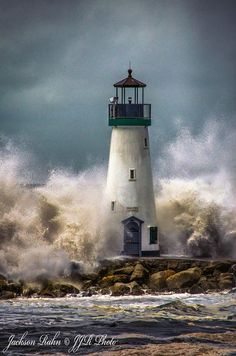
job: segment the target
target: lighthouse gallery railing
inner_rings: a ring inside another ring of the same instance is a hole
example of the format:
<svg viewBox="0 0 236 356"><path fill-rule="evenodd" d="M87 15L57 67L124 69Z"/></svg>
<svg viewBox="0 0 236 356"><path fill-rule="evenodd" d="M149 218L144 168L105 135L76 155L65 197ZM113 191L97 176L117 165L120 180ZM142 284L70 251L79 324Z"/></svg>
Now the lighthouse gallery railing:
<svg viewBox="0 0 236 356"><path fill-rule="evenodd" d="M109 117L110 119L114 118L135 118L150 119L151 117L151 104L119 104L115 103L113 104L109 104Z"/></svg>

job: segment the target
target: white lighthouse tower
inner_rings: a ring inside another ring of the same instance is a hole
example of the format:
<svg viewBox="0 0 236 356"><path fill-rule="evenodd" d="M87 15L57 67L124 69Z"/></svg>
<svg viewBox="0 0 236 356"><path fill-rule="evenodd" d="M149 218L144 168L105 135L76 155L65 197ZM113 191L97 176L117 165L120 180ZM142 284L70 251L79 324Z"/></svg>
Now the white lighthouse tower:
<svg viewBox="0 0 236 356"><path fill-rule="evenodd" d="M153 186L152 170L151 165L149 135L148 128L151 124L151 104L144 104L144 89L147 85L132 77L132 69L128 69L128 77L114 84L116 91L116 96L110 99L109 110L109 126L112 126L109 162L107 181L107 195L110 202L110 209L112 216L112 220L118 224L123 241L122 253L126 255L141 256L159 256L159 244L156 211Z"/></svg>

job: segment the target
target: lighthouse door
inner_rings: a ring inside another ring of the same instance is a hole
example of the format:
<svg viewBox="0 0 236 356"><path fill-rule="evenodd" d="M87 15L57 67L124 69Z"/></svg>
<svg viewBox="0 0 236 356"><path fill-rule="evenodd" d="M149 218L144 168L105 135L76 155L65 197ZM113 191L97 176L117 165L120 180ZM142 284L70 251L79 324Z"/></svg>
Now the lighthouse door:
<svg viewBox="0 0 236 356"><path fill-rule="evenodd" d="M124 254L131 255L139 255L140 249L140 241L141 227L139 223L135 221L129 220L124 226Z"/></svg>

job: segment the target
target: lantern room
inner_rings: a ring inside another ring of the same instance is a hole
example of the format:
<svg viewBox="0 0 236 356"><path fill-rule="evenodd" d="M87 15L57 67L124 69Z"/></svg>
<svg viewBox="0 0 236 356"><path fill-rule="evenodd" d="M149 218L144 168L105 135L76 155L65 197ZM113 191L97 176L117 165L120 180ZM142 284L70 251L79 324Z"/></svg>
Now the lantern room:
<svg viewBox="0 0 236 356"><path fill-rule="evenodd" d="M116 89L116 96L110 98L109 109L109 126L142 126L146 127L151 125L151 104L145 104L144 99L144 89L147 85L136 79L132 75L132 70L130 67L128 70L128 77L114 84L114 86Z"/></svg>

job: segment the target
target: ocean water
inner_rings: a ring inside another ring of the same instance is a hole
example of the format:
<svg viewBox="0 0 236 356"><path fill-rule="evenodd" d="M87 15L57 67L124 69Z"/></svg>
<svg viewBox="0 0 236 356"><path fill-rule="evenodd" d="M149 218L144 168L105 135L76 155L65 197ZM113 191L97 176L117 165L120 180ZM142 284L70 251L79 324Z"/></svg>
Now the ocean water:
<svg viewBox="0 0 236 356"><path fill-rule="evenodd" d="M192 295L188 294L174 294L114 297L107 295L95 295L91 297L71 296L56 299L42 298L20 298L0 302L0 348L3 354L15 356L25 355L68 354L85 355L95 351L110 350L117 350L133 345L144 345L170 342L181 336L191 333L203 332L207 334L216 333L222 333L236 331L236 298L235 289L230 292ZM232 348L232 356L236 350Z"/></svg>

